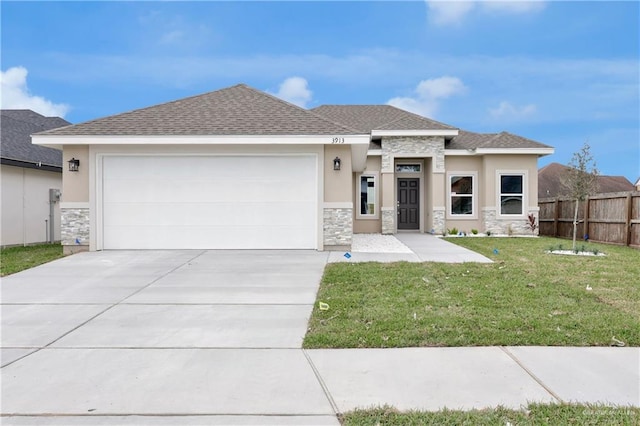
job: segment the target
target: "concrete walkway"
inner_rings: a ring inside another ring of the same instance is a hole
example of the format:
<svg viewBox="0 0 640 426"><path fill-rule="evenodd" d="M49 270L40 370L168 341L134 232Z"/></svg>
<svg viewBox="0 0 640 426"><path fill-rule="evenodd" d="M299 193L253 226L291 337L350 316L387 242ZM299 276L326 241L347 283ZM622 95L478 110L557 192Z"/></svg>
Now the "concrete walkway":
<svg viewBox="0 0 640 426"><path fill-rule="evenodd" d="M568 401L640 406L640 348L495 347L315 350L299 349L328 254L309 251L147 251L81 253L2 279L1 424L5 425L217 425L282 424L339 425L336 414L357 408L386 404L402 409L481 408L501 405L518 409L532 401L551 402Z"/></svg>
<svg viewBox="0 0 640 426"><path fill-rule="evenodd" d="M418 262L462 263L466 262L485 263L493 263L490 259L475 252L449 242L441 238L428 234L409 232L397 234L381 236L387 238L395 238L404 249L382 252L373 252L369 249L365 252L360 252L356 246L346 257L344 252L330 252L329 263L346 262L356 263L361 262L380 262L387 263L401 261ZM359 236L354 234L354 241Z"/></svg>

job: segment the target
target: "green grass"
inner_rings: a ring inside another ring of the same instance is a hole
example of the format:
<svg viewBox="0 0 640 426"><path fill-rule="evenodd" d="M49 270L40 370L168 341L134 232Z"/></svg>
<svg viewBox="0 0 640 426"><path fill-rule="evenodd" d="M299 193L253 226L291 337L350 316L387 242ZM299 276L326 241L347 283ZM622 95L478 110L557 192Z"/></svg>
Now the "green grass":
<svg viewBox="0 0 640 426"><path fill-rule="evenodd" d="M544 253L549 247L566 241L549 238L456 238L449 241L474 250L494 260L493 264L392 263L340 263L327 265L316 301L327 303L329 310L320 310L316 302L304 342L304 348L356 348L511 345L572 346L609 346L614 336L629 346L640 346L640 251L626 247L592 244L587 245L606 253L606 257L561 256Z"/></svg>
<svg viewBox="0 0 640 426"><path fill-rule="evenodd" d="M4 276L37 266L44 263L63 257L63 250L61 244L43 244L23 247L13 247L0 250L0 276Z"/></svg>
<svg viewBox="0 0 640 426"><path fill-rule="evenodd" d="M424 425L514 425L520 426L529 425L619 425L636 425L640 423L640 408L620 407L608 407L600 405L558 404L530 404L526 410L512 410L504 408L465 411L445 410L434 412L420 412L414 411L402 413L390 407L385 407L366 410L358 410L344 414L340 419L343 425L351 426Z"/></svg>

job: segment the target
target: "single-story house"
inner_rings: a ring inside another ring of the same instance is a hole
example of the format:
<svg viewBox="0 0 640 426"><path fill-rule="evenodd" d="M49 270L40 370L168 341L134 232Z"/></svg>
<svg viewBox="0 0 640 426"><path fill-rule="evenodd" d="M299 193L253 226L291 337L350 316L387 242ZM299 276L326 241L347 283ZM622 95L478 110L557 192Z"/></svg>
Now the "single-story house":
<svg viewBox="0 0 640 426"><path fill-rule="evenodd" d="M60 117L46 117L31 110L17 109L2 109L0 113L0 136L1 221L0 246L12 246L57 241L61 238L60 224L59 193L62 186L62 151L32 144L30 134L71 124Z"/></svg>
<svg viewBox="0 0 640 426"><path fill-rule="evenodd" d="M555 162L542 167L538 172L538 195L539 199L567 196L569 190L563 183L564 176L569 171L569 167ZM634 190L634 186L626 177L622 176L598 175L596 181L596 192L599 193L625 192Z"/></svg>
<svg viewBox="0 0 640 426"><path fill-rule="evenodd" d="M66 251L120 249L294 249L349 250L353 233L442 232L452 227L469 232L474 229L496 233L527 233L527 214L537 214L537 157L554 153L550 146L507 133L487 134L470 133L390 106L327 105L309 111L242 84L212 92L33 135L34 144L63 148L64 161L73 161L63 174L62 239Z"/></svg>

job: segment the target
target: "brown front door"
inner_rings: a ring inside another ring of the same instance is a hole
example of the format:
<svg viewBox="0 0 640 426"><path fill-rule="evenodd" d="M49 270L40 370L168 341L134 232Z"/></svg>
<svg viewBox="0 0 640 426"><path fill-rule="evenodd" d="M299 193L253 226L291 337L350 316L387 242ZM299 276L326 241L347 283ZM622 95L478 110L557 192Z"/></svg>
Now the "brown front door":
<svg viewBox="0 0 640 426"><path fill-rule="evenodd" d="M397 178L398 210L398 229L419 229L419 178Z"/></svg>

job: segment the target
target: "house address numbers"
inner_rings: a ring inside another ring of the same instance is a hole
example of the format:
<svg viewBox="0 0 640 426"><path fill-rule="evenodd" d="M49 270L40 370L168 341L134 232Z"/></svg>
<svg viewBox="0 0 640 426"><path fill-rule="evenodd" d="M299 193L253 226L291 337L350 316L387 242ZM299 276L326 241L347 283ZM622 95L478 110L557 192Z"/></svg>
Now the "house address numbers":
<svg viewBox="0 0 640 426"><path fill-rule="evenodd" d="M345 138L343 137L335 137L333 138L332 139L332 144L344 144L345 142Z"/></svg>

